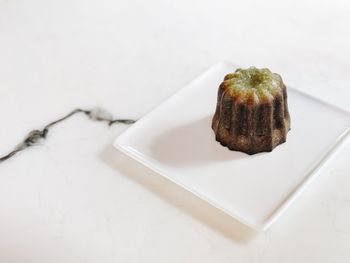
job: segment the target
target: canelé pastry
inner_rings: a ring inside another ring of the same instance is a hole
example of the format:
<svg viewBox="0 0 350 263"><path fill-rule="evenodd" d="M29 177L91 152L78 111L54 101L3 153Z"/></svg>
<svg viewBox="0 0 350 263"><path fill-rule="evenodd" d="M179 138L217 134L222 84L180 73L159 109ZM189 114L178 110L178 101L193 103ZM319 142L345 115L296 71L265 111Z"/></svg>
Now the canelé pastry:
<svg viewBox="0 0 350 263"><path fill-rule="evenodd" d="M287 102L287 90L280 76L265 68L261 69L251 67L247 69L238 69L234 72L226 75L218 90L217 107L212 122L212 128L215 133L217 141L231 150L240 151L250 154L254 154L260 152L270 152L278 145L285 142L287 133L290 128L290 119Z"/></svg>

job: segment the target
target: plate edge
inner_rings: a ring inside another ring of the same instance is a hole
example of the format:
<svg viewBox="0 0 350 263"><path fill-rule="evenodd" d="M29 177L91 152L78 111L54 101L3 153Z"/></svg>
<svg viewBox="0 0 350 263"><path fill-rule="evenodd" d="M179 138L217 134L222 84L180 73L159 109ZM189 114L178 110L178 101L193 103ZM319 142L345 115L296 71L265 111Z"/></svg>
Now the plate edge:
<svg viewBox="0 0 350 263"><path fill-rule="evenodd" d="M114 147L128 156L134 159L163 177L188 191L204 201L228 215L236 219L243 224L248 226L257 231L266 231L287 209L298 196L312 183L319 173L329 162L332 158L342 147L345 143L347 138L350 133L350 127L343 132L337 139L337 142L333 145L324 153L319 161L315 165L311 167L304 180L299 183L294 189L281 203L276 209L272 211L262 223L255 224L247 221L243 218L232 212L224 208L220 205L188 187L166 175L166 173L160 169L156 168L152 163L140 157L141 154L134 150L123 144L123 140L127 135L127 133L134 129L148 119L152 117L153 113L165 104L175 98L190 87L194 83L198 81L205 75L223 65L235 67L234 64L227 61L221 61L206 70L196 77L182 88L181 88L150 110L133 125L116 138L113 144ZM350 113L345 110L311 95L287 85L288 88L299 94L324 105L349 117L350 119Z"/></svg>
<svg viewBox="0 0 350 263"><path fill-rule="evenodd" d="M245 220L245 219L238 215L224 208L220 205L213 201L209 199L200 193L175 180L165 174L167 173L157 168L149 162L139 157L138 153L128 148L128 147L117 141L112 145L121 152L140 163L144 166L160 175L164 178L194 195L203 201L206 202L215 208L235 219L241 223L255 230L260 232L265 230L265 224L255 224Z"/></svg>
<svg viewBox="0 0 350 263"><path fill-rule="evenodd" d="M152 116L157 110L170 101L174 99L182 93L184 92L194 83L198 81L206 75L218 68L222 66L230 66L235 67L234 64L224 60L219 62L208 68L201 73L193 79L187 83L187 84L170 95L159 104L155 106L147 112L136 122L130 127L125 130L124 132L119 135L117 139L124 137L126 134L126 132L129 132L136 128Z"/></svg>
<svg viewBox="0 0 350 263"><path fill-rule="evenodd" d="M350 126L338 137L336 143L329 148L322 156L321 159L312 166L307 173L305 178L300 183L296 185L293 191L282 201L280 206L273 210L267 218L264 224L264 228L265 230L269 228L290 206L303 192L318 176L321 171L326 168L326 167L338 152L344 148L347 142L350 137Z"/></svg>

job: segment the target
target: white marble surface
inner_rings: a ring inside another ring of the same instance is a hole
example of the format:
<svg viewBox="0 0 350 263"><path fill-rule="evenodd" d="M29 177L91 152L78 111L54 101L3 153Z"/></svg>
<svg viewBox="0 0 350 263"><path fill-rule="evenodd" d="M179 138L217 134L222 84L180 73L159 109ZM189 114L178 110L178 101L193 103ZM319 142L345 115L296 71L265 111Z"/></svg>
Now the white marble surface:
<svg viewBox="0 0 350 263"><path fill-rule="evenodd" d="M43 0L0 0L0 154L5 154L31 129L37 128L77 107L102 106L118 117L138 118L217 61L228 60L242 66L256 65L268 67L282 74L286 83L350 111L350 15L350 3L346 1L325 0L321 1L181 1ZM33 148L0 165L0 262L36 262L269 262L350 262L350 146L345 147L317 180L267 233L256 233L114 150L111 146L112 140L127 127L121 125L108 128L105 124L86 121L85 116L77 116L53 129L44 145Z"/></svg>

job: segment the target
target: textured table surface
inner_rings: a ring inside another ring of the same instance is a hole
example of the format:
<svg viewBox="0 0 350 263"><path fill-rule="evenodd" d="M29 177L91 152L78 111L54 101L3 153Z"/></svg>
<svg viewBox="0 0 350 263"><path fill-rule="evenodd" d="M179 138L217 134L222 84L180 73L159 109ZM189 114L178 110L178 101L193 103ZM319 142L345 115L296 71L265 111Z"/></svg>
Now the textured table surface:
<svg viewBox="0 0 350 263"><path fill-rule="evenodd" d="M39 128L77 107L90 108L96 106L104 107L116 117L139 118L216 62L226 60L243 67L249 66L268 67L281 74L287 84L350 111L350 3L346 1L181 1L41 0L0 0L0 155L7 153L32 129ZM113 149L110 143L127 127L123 125L108 126L102 123L90 122L82 115L77 115L52 129L43 145L32 148L0 164L0 262L52 262L317 262L350 262L350 145L345 147L319 177L268 232L257 233L157 175L153 172Z"/></svg>

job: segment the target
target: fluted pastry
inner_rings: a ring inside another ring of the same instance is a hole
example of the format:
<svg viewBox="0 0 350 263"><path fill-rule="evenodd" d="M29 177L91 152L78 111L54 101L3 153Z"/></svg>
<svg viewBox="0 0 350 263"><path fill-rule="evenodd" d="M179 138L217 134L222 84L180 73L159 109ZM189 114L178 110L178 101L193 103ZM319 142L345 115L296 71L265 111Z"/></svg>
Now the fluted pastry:
<svg viewBox="0 0 350 263"><path fill-rule="evenodd" d="M276 146L286 141L286 135L290 128L290 119L287 102L287 91L281 77L277 74L273 73L268 69L258 69L254 67L246 69L238 69L234 72L226 75L218 90L217 107L212 122L212 127L215 133L217 141L231 150L241 151L250 154L272 151Z"/></svg>

